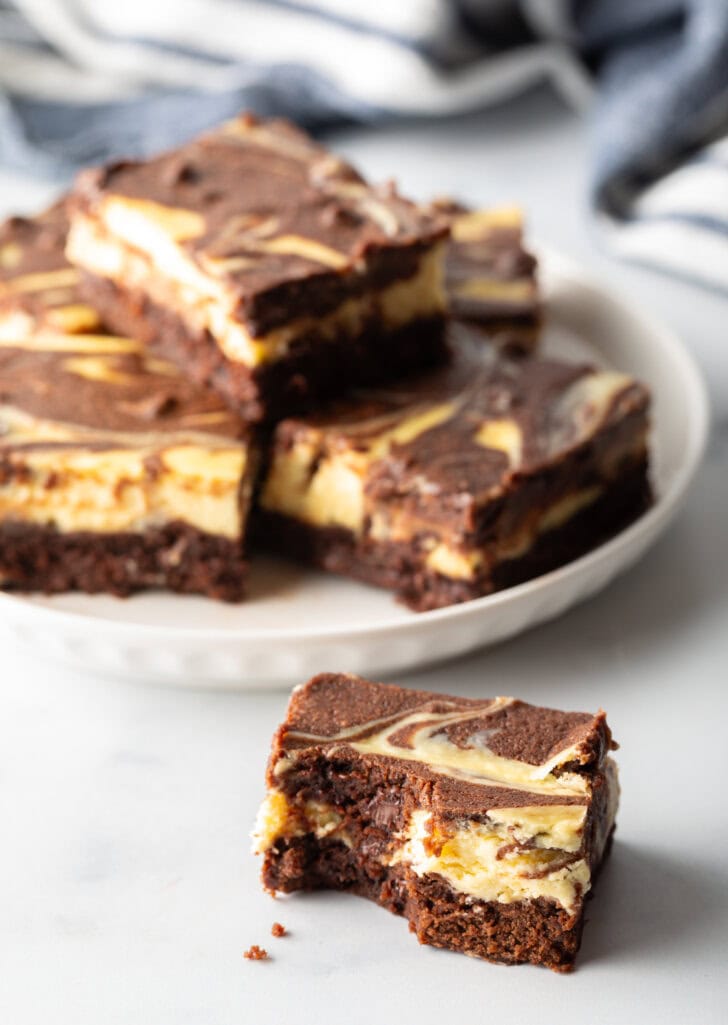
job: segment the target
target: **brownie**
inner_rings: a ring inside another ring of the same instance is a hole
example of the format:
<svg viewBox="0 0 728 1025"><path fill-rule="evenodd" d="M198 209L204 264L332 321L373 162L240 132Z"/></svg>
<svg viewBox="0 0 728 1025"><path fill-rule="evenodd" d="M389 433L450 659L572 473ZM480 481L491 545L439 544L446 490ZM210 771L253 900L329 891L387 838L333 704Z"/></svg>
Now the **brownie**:
<svg viewBox="0 0 728 1025"><path fill-rule="evenodd" d="M403 916L420 942L507 964L530 962L564 972L572 967L580 945L585 902L612 836L619 794L616 767L608 752L615 747L604 714L555 711L505 697L474 700L374 683L346 674L326 673L293 690L284 725L275 733L267 774L268 793L258 817L254 847L263 856L262 881L270 892L286 892L327 888L360 894Z"/></svg>
<svg viewBox="0 0 728 1025"><path fill-rule="evenodd" d="M555 568L586 552L638 516L649 503L647 440L649 397L644 387L624 374L537 356L515 357L483 344L466 325L452 326L453 362L446 368L362 395L308 418L287 418L276 427L261 493L255 529L266 547L391 590L415 610L426 610L485 595Z"/></svg>
<svg viewBox="0 0 728 1025"><path fill-rule="evenodd" d="M258 461L257 444L246 425L214 395L189 382L173 365L149 355L137 340L103 334L96 314L78 295L78 273L64 259L66 221L62 204L34 219L14 218L0 226L0 588L28 591L104 591L119 595L154 586L230 600L242 598L245 576L244 537L253 481Z"/></svg>
<svg viewBox="0 0 728 1025"><path fill-rule="evenodd" d="M498 338L506 336L514 348L531 351L536 347L542 315L537 275L537 261L534 255L524 247L524 225L522 211L516 207L499 207L471 209L447 198L433 202L433 208L450 218L451 236L446 249L445 266L445 281L449 311L456 318L481 325Z"/></svg>
<svg viewBox="0 0 728 1025"><path fill-rule="evenodd" d="M176 150L146 161L124 161L81 174L72 200L73 222L68 251L72 260L86 272L85 292L114 331L133 334L182 367L193 378L214 388L249 421L270 420L344 393L351 386L380 381L445 358L442 330L445 300L442 278L442 256L449 218L403 200L392 186L370 187L354 169L285 121L262 121L246 114Z"/></svg>

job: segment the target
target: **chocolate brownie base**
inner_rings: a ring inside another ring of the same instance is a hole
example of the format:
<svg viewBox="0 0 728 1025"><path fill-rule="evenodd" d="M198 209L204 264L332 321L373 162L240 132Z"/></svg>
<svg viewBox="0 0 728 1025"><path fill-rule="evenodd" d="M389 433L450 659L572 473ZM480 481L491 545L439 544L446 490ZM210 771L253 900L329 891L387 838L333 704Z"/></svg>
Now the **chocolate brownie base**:
<svg viewBox="0 0 728 1025"><path fill-rule="evenodd" d="M5 522L0 529L0 588L14 591L52 593L79 591L90 593L108 593L121 597L143 590L161 588L180 593L194 593L225 601L235 602L243 599L246 564L239 542L203 533L179 521L138 533L59 532L48 528Z"/></svg>
<svg viewBox="0 0 728 1025"><path fill-rule="evenodd" d="M334 840L319 840L309 835L278 841L275 850L266 858L263 871L263 884L272 892L314 891L324 889L348 892L374 901L391 912L406 918L410 929L422 944L458 951L499 964L533 963L560 972L571 971L581 943L584 916L572 914L552 901L541 898L509 904L477 900L455 892L445 881L433 877L421 878L403 866L383 867L381 862Z"/></svg>
<svg viewBox="0 0 728 1025"><path fill-rule="evenodd" d="M424 565L426 551L416 543L361 541L351 532L337 527L321 528L258 507L251 528L257 544L276 554L284 554L297 560L395 592L398 599L415 611L425 611L470 600L523 582L555 569L583 555L625 528L649 508L652 498L645 463L639 463L627 472L595 503L578 513L561 527L542 534L527 554L519 558L504 560L488 574L481 573L471 580L450 578L426 569Z"/></svg>
<svg viewBox="0 0 728 1025"><path fill-rule="evenodd" d="M381 323L374 322L356 338L325 342L315 338L298 340L284 357L255 369L228 360L208 331L191 334L189 328L175 313L151 301L140 291L119 289L112 281L84 273L81 286L82 294L99 312L107 327L116 333L135 337L147 345L150 350L176 364L191 379L214 390L248 422L274 421L285 415L309 411L327 399L344 395L352 388L394 380L403 373L437 365L446 361L448 353L443 321L439 317L411 323L395 332L383 333Z"/></svg>

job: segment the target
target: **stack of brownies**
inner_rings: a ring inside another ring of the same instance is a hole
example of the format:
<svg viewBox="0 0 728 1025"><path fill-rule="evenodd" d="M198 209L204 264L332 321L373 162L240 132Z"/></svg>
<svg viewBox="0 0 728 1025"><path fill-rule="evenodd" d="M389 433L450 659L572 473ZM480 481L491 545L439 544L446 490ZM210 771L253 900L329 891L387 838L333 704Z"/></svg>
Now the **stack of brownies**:
<svg viewBox="0 0 728 1025"><path fill-rule="evenodd" d="M405 200L390 186L373 188L351 167L287 123L243 116L175 151L141 162L124 161L83 173L67 199L34 219L12 218L0 228L0 587L17 590L110 592L121 595L152 586L235 601L243 597L246 550L266 549L391 589L418 611L477 597L555 567L586 551L639 515L649 500L647 462L648 392L623 374L538 355L539 306L534 259L524 250L518 210L471 211L442 199L424 207Z"/></svg>

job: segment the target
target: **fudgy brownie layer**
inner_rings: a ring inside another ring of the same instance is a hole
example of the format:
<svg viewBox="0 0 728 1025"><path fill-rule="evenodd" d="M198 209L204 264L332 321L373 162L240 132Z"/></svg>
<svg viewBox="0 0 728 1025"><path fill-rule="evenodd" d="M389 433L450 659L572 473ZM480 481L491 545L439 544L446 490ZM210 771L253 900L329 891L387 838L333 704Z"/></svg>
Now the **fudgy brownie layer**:
<svg viewBox="0 0 728 1025"><path fill-rule="evenodd" d="M393 380L403 373L427 368L445 361L448 353L443 322L440 318L421 320L389 333L383 333L381 322L374 322L355 339L323 342L315 337L298 339L284 357L254 369L227 359L208 331L192 332L179 316L150 300L141 292L120 289L111 281L84 273L81 288L85 297L100 313L106 325L117 333L137 338L158 354L173 362L197 383L211 387L248 422L273 421L285 415L306 412L327 399L345 395L349 389Z"/></svg>
<svg viewBox="0 0 728 1025"><path fill-rule="evenodd" d="M578 513L561 527L542 534L528 553L519 558L504 560L490 573L482 573L470 580L449 578L427 569L424 563L426 552L417 542L401 543L362 540L342 528L314 526L258 507L251 528L257 543L269 550L341 575L353 577L367 583L395 591L398 599L416 611L424 611L470 600L521 583L557 568L579 557L616 534L636 519L649 507L652 498L645 463L640 462L619 478L605 494L592 505Z"/></svg>
<svg viewBox="0 0 728 1025"><path fill-rule="evenodd" d="M568 911L552 901L541 898L507 903L478 900L456 892L440 876L419 876L403 865L386 867L378 860L335 840L317 840L311 833L304 836L278 841L266 855L263 870L263 884L272 892L312 891L326 889L349 892L374 901L391 912L405 917L420 943L462 952L501 964L531 963L563 972L571 970L581 943L583 928L583 900L577 909Z"/></svg>
<svg viewBox="0 0 728 1025"><path fill-rule="evenodd" d="M160 588L180 593L198 593L216 599L234 602L243 599L246 565L240 543L220 536L207 535L180 521L139 533L99 533L83 532L61 533L50 528L5 522L0 529L0 588L11 590L51 594L69 591L103 592L123 597L142 590Z"/></svg>

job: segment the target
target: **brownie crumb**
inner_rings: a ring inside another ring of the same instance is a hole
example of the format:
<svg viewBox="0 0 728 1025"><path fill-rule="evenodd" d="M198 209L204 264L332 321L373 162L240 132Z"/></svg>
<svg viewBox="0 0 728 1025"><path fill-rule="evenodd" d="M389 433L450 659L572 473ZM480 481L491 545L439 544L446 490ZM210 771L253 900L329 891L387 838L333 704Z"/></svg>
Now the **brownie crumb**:
<svg viewBox="0 0 728 1025"><path fill-rule="evenodd" d="M278 922L274 922L271 929L271 936L278 938L285 936L287 932L286 928L282 924Z"/></svg>
<svg viewBox="0 0 728 1025"><path fill-rule="evenodd" d="M269 955L265 949L256 944L252 944L249 949L244 952L243 957L248 960L259 961L269 959Z"/></svg>

